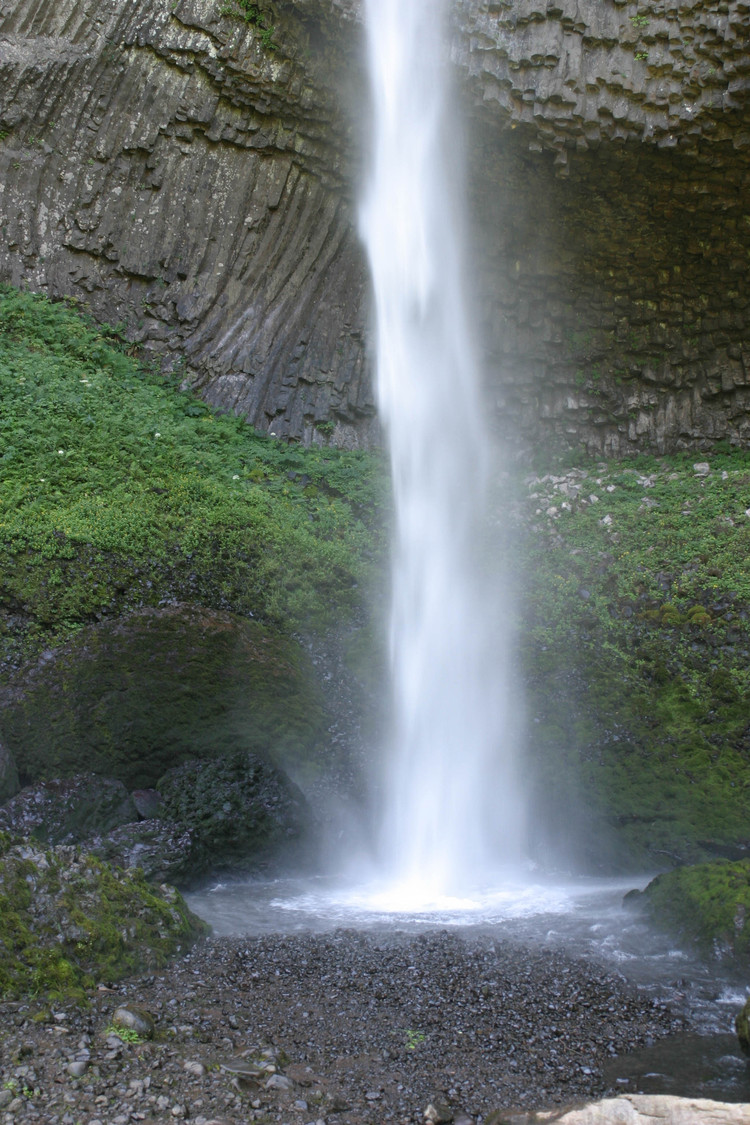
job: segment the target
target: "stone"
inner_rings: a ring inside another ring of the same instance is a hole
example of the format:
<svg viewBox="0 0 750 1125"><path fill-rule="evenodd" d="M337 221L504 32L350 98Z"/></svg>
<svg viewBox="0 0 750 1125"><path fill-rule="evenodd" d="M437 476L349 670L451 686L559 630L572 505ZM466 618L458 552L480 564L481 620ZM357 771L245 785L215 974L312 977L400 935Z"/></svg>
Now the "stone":
<svg viewBox="0 0 750 1125"><path fill-rule="evenodd" d="M15 760L10 750L0 740L0 806L19 792L20 786Z"/></svg>
<svg viewBox="0 0 750 1125"><path fill-rule="evenodd" d="M287 1077L280 1074L272 1074L265 1083L265 1088L271 1090L287 1091L292 1089L294 1083Z"/></svg>
<svg viewBox="0 0 750 1125"><path fill-rule="evenodd" d="M183 1069L188 1073L195 1077L204 1077L206 1073L206 1068L204 1064L196 1060L186 1060L183 1065Z"/></svg>
<svg viewBox="0 0 750 1125"><path fill-rule="evenodd" d="M548 1122L557 1125L652 1125L657 1122L661 1125L746 1125L750 1120L750 1105L721 1103L710 1100L682 1098L669 1095L626 1095L621 1097L606 1099L583 1107L561 1112L559 1108L551 1111L524 1113L495 1111L486 1118L487 1125L543 1125Z"/></svg>
<svg viewBox="0 0 750 1125"><path fill-rule="evenodd" d="M161 805L161 797L157 790L153 789L137 789L132 792L131 797L136 808L138 814L142 819L146 820L158 817Z"/></svg>
<svg viewBox="0 0 750 1125"><path fill-rule="evenodd" d="M67 1065L66 1070L73 1078L81 1078L86 1073L89 1064L87 1060L75 1060Z"/></svg>
<svg viewBox="0 0 750 1125"><path fill-rule="evenodd" d="M439 1102L437 1103L430 1103L426 1108L423 1115L425 1121L434 1125L450 1125L454 1120L453 1111L447 1106Z"/></svg>
<svg viewBox="0 0 750 1125"><path fill-rule="evenodd" d="M112 1024L116 1027L122 1028L136 1033L140 1037L144 1039L152 1039L155 1031L155 1023L152 1015L144 1009L136 1005L128 1004L117 1008L112 1016Z"/></svg>
<svg viewBox="0 0 750 1125"><path fill-rule="evenodd" d="M740 1047L742 1051L746 1056L750 1057L750 999L748 999L743 1007L737 1015L735 1019L735 1027Z"/></svg>
<svg viewBox="0 0 750 1125"><path fill-rule="evenodd" d="M39 782L24 789L0 809L0 829L21 836L32 836L36 839L54 845L67 845L80 843L95 836L107 833L137 818L137 813L128 791L120 780L85 773L66 779Z"/></svg>

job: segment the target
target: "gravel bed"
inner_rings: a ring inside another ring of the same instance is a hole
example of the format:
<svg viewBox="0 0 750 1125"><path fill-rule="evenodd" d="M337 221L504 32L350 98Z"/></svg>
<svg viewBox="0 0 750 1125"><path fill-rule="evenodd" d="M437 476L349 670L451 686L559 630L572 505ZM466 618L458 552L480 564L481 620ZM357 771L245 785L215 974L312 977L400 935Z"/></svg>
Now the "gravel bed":
<svg viewBox="0 0 750 1125"><path fill-rule="evenodd" d="M185 1119L198 1124L238 1125L253 1121L294 1125L371 1125L422 1122L426 1107L459 1125L492 1120L492 1110L549 1106L597 1097L605 1090L601 1066L609 1057L641 1047L682 1028L682 1023L662 1006L641 998L597 966L556 953L440 932L419 936L364 934L342 929L333 934L209 939L158 976L135 978L93 996L88 1009L63 1006L46 1009L38 1002L0 1004L0 1123L42 1122L66 1125L124 1125ZM155 1039L123 1043L108 1031L115 1009L124 1003L139 1005L155 1017Z"/></svg>

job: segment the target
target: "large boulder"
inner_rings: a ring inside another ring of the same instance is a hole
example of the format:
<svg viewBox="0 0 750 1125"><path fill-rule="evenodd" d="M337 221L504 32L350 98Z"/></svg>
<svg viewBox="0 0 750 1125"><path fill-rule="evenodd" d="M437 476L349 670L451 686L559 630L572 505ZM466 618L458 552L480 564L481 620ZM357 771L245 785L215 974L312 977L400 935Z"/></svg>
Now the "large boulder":
<svg viewBox="0 0 750 1125"><path fill-rule="evenodd" d="M327 720L311 662L299 644L256 623L222 612L182 605L139 611L124 619L93 625L57 651L48 654L11 692L0 714L0 732L26 784L40 777L61 777L89 771L119 779L132 788L150 787L171 768L189 758L219 757L235 750L249 750L269 758L297 779L314 776L326 741Z"/></svg>
<svg viewBox="0 0 750 1125"><path fill-rule="evenodd" d="M139 818L133 800L122 782L87 773L70 778L37 783L24 789L0 809L0 831L54 845L67 845L80 843L108 832Z"/></svg>
<svg viewBox="0 0 750 1125"><path fill-rule="evenodd" d="M301 857L301 844L309 844L312 822L304 796L282 773L250 753L239 751L216 760L187 762L168 772L158 785L163 799L162 816L190 833L189 874L194 876L213 871L249 871L273 860Z"/></svg>
<svg viewBox="0 0 750 1125"><path fill-rule="evenodd" d="M549 1112L493 1113L486 1118L487 1125L558 1125L653 1125L657 1122L661 1125L746 1125L750 1118L750 1105L721 1103L712 1100L682 1098L669 1095L625 1095L561 1112L559 1108Z"/></svg>

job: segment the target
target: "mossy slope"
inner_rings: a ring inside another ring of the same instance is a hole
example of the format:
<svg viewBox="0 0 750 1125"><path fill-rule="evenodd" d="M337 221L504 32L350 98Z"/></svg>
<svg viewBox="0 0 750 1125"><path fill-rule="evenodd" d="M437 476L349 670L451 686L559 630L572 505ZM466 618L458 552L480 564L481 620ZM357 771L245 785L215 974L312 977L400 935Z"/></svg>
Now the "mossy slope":
<svg viewBox="0 0 750 1125"><path fill-rule="evenodd" d="M720 856L739 859L750 841L750 518L750 459L744 452L720 448L698 460L694 454L610 464L591 464L529 480L531 532L526 543L525 570L529 577L521 640L529 687L530 747L539 803L562 834L578 823L577 855L593 866L665 866Z"/></svg>
<svg viewBox="0 0 750 1125"><path fill-rule="evenodd" d="M175 599L233 611L285 629L324 629L336 616L362 607L362 583L380 549L378 512L384 497L384 475L375 456L324 448L300 449L252 431L240 418L220 416L120 350L118 336L88 324L65 306L0 286L0 658L11 667L91 621Z"/></svg>
<svg viewBox="0 0 750 1125"><path fill-rule="evenodd" d="M53 996L84 994L84 990L137 971L162 967L170 957L190 946L208 928L187 909L180 895L170 887L154 888L138 873L117 870L74 847L58 847L44 851L30 845L18 844L0 833L0 995L6 997L30 993Z"/></svg>

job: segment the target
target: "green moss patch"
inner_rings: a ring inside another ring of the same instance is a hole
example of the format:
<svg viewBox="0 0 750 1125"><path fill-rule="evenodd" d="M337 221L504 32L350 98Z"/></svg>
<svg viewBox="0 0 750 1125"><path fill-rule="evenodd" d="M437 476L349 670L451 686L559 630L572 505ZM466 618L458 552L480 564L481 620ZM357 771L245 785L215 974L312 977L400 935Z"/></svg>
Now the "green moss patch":
<svg viewBox="0 0 750 1125"><path fill-rule="evenodd" d="M524 549L524 572L529 576L520 637L529 690L531 770L536 774L538 799L563 826L572 819L581 825L583 857L603 866L686 863L721 856L738 859L750 836L750 539L750 460L745 452L720 448L711 453L582 465L531 479L528 483L531 530ZM562 803L557 778L570 795Z"/></svg>
<svg viewBox="0 0 750 1125"><path fill-rule="evenodd" d="M702 953L722 957L734 957L741 963L746 964L750 946L750 860L734 862L719 862L679 868L659 876L650 883L642 893L628 896L631 902L644 908L654 924L697 946Z"/></svg>
<svg viewBox="0 0 750 1125"><path fill-rule="evenodd" d="M44 851L0 836L0 996L9 997L32 993L55 997L84 994L84 990L141 970L161 968L171 957L187 949L207 927L188 910L180 895L170 887L151 887L140 874L115 869L74 847L58 847Z"/></svg>
<svg viewBox="0 0 750 1125"><path fill-rule="evenodd" d="M119 350L117 336L92 326L61 304L0 286L0 661L8 669L94 620L175 599L233 611L287 629L324 629L336 617L363 607L363 582L381 551L379 513L386 493L379 459L363 453L285 445L253 431L240 419L220 415Z"/></svg>

